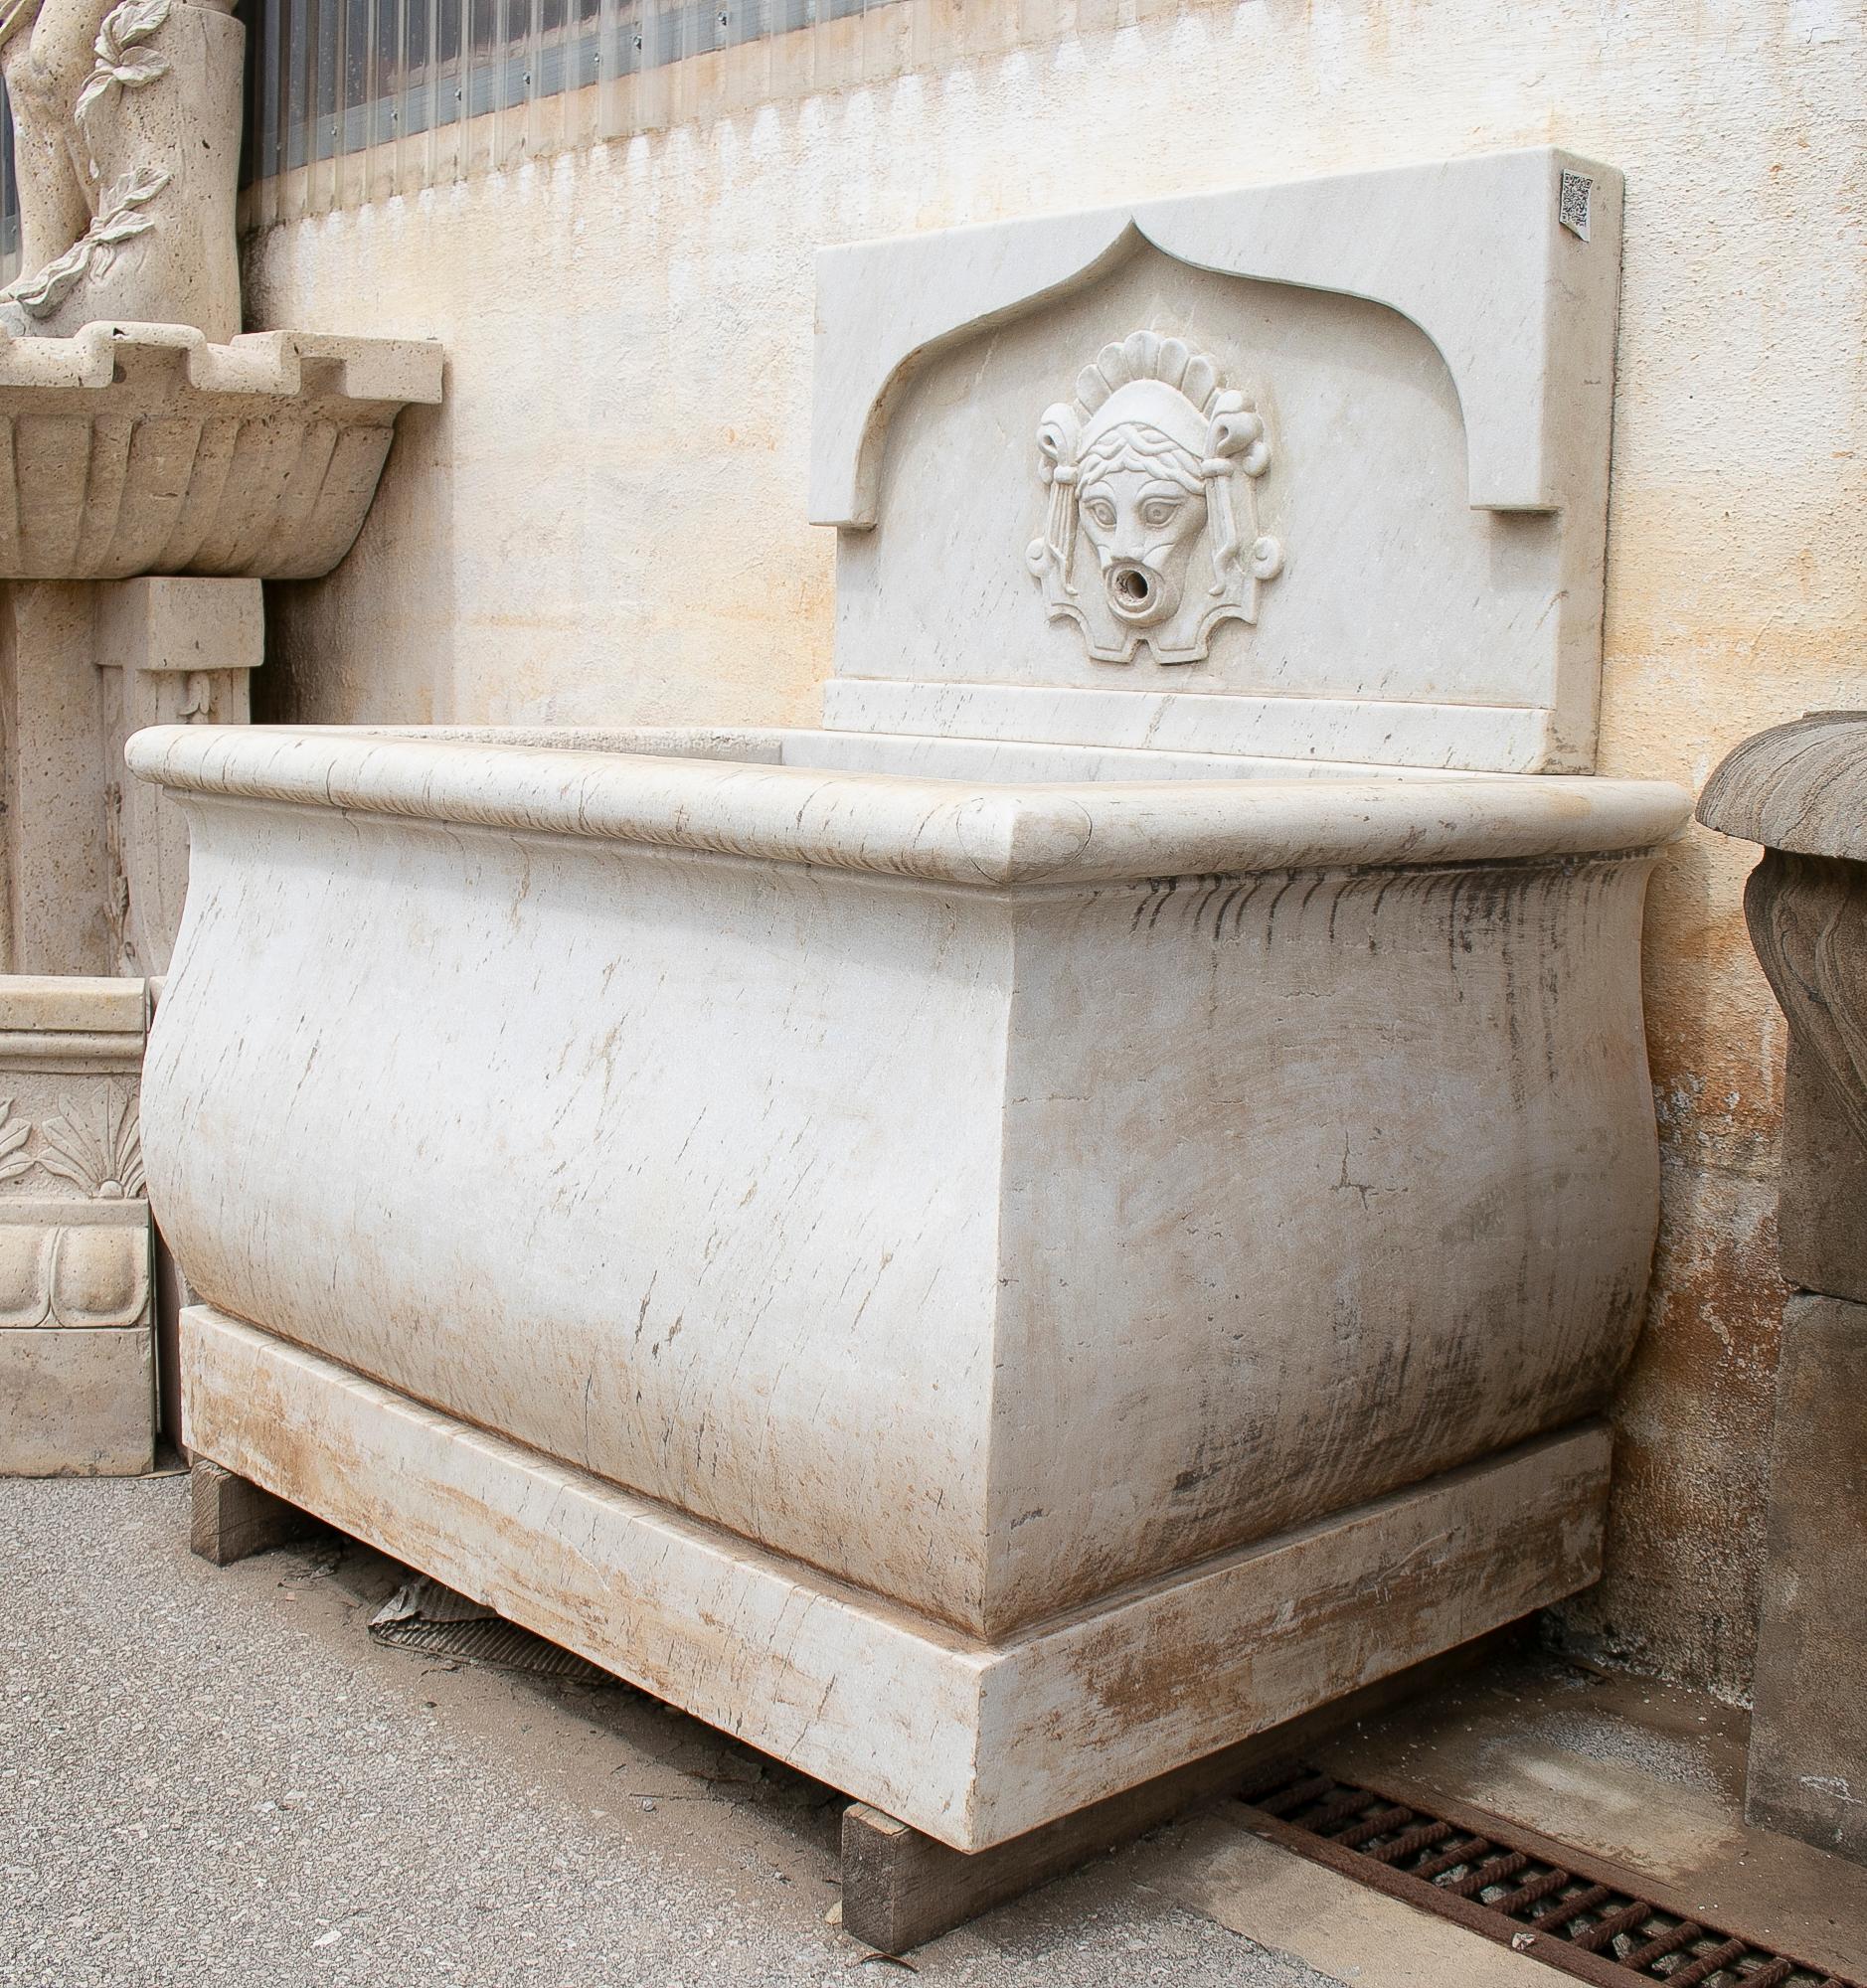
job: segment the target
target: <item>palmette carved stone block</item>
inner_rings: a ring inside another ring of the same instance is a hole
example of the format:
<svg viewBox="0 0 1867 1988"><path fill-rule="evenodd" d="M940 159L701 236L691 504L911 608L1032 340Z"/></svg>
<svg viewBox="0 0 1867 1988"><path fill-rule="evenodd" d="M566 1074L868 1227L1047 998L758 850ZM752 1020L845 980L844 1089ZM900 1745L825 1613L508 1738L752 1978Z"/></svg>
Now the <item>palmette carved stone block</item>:
<svg viewBox="0 0 1867 1988"><path fill-rule="evenodd" d="M0 1471L9 1474L125 1474L149 1468L153 1443L152 1242L140 1147L138 1097L146 993L141 980L0 977Z"/></svg>

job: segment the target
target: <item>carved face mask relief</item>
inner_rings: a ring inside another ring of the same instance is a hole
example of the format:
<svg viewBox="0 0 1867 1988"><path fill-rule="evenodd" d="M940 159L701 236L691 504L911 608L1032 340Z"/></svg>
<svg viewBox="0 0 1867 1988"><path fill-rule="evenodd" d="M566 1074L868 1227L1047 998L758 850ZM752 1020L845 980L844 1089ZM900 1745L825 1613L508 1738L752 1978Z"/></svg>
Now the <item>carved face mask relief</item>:
<svg viewBox="0 0 1867 1988"><path fill-rule="evenodd" d="M1213 362L1179 341L1137 331L1121 344L1110 344L1078 379L1075 403L1047 409L1039 427L1040 472L1049 492L1045 531L1027 550L1027 565L1042 585L1050 618L1077 621L1094 660L1127 663L1144 639L1160 663L1193 662L1208 656L1211 630L1226 617L1256 622L1258 585L1281 570L1279 542L1258 532L1254 483L1270 463L1264 423L1240 393L1223 388Z"/></svg>

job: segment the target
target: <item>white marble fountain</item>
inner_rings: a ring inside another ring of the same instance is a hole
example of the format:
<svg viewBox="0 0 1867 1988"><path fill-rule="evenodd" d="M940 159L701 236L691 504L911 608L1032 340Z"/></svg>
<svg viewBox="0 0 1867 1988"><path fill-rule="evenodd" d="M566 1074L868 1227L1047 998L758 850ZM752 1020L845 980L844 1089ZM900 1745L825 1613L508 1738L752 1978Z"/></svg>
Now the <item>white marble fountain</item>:
<svg viewBox="0 0 1867 1988"><path fill-rule="evenodd" d="M184 1335L186 1436L198 1454L358 1534L667 1699L961 1850L986 1848L1500 1624L1596 1578L1611 1458L1601 1411L1636 1329L1654 1232L1657 1162L1637 982L1642 890L1689 800L1670 785L1592 779L1618 246L1616 174L1543 150L847 248L821 264L814 514L840 531L836 672L820 731L539 735L180 728L139 734L130 763L181 800L193 826L191 894L144 1078L149 1191L195 1292Z"/></svg>

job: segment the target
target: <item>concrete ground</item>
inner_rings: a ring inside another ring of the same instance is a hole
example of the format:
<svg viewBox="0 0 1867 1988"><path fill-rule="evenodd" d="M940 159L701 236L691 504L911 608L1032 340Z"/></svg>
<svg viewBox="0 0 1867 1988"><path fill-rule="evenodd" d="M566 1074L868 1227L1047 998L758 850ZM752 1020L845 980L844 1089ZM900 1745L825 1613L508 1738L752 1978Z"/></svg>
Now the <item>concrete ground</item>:
<svg viewBox="0 0 1867 1988"><path fill-rule="evenodd" d="M218 1571L187 1553L185 1478L0 1482L0 1982L11 1988L422 1983L562 1988L840 1982L907 1973L824 1922L837 1895L837 1797L624 1687L590 1688L461 1667L374 1643L365 1625L401 1571L335 1535ZM1330 1978L1256 1944L1142 1880L1145 1845L922 1949L912 1964L929 1983L1315 1988Z"/></svg>
<svg viewBox="0 0 1867 1988"><path fill-rule="evenodd" d="M366 1625L405 1571L333 1533L218 1571L187 1553L185 1478L0 1483L0 1988L422 1983L423 1988L541 1988L827 1983L909 1974L836 1928L838 1796L632 1691L447 1664L373 1640ZM1688 1911L1867 1982L1867 1870L1741 1823L1744 1716L1688 1693L1520 1656L1495 1663L1311 1750L1313 1763L1345 1779L1459 1800L1662 1881ZM910 1968L931 1983L1069 1988L1548 1988L1563 1975L1259 1840L1238 1803L1220 1801L913 1954Z"/></svg>

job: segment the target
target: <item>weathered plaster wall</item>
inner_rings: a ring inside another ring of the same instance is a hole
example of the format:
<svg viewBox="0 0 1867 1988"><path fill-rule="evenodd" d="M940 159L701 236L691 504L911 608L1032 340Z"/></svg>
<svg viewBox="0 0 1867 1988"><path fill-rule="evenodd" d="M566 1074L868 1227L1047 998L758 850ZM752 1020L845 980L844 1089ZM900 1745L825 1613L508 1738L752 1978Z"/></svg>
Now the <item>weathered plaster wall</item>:
<svg viewBox="0 0 1867 1988"><path fill-rule="evenodd" d="M813 250L819 244L1066 207L1555 139L1620 165L1628 184L1608 611L1603 769L1697 783L1739 736L1809 708L1867 703L1863 348L1867 339L1863 9L1840 0L1259 0L1046 38L1021 9L1028 46L964 60L951 38L1012 32L987 9L932 24L898 10L926 67L883 83L826 90L269 232L249 244L250 324L439 336L451 353L447 408L410 415L365 541L330 581L273 591L267 714L317 720L807 721L828 659L831 541L803 521ZM1779 1303L1771 1210L1782 1035L1745 942L1739 900L1748 852L1701 835L1666 861L1650 903L1647 963L1652 1054L1665 1152L1665 1220L1650 1323L1625 1387L1611 1577L1570 1613L1573 1633L1679 1676L1742 1692L1748 1679Z"/></svg>

